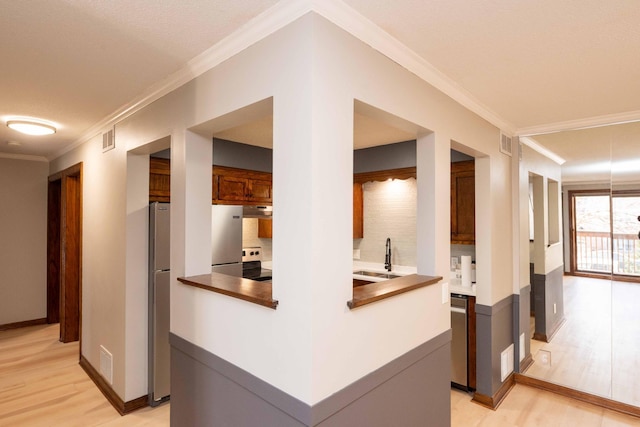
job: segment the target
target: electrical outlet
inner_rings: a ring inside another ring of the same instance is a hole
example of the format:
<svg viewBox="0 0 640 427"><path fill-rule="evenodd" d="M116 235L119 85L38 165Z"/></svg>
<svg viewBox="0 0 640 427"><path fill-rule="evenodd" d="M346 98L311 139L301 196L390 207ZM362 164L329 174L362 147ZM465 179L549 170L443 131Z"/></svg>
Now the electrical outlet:
<svg viewBox="0 0 640 427"><path fill-rule="evenodd" d="M361 252L360 249L353 249L353 259L356 260L360 260L361 256Z"/></svg>
<svg viewBox="0 0 640 427"><path fill-rule="evenodd" d="M551 365L551 352L546 350L539 350L538 355L538 359L541 365L550 367Z"/></svg>
<svg viewBox="0 0 640 427"><path fill-rule="evenodd" d="M457 268L458 262L458 258L456 257L451 257L450 262L450 266L451 270L455 270Z"/></svg>

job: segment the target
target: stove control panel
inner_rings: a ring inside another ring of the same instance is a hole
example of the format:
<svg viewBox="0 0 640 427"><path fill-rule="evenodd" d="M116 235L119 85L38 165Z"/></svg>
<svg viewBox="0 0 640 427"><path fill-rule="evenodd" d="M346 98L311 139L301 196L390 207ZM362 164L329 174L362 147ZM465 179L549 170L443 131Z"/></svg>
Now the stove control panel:
<svg viewBox="0 0 640 427"><path fill-rule="evenodd" d="M246 248L242 248L242 262L259 261L263 260L262 259L262 248L260 247L250 247Z"/></svg>

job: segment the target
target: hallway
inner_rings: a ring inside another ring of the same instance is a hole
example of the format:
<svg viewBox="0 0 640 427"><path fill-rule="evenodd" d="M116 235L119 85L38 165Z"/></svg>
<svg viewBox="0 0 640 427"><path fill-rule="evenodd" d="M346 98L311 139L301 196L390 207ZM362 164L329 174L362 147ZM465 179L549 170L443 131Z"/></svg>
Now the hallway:
<svg viewBox="0 0 640 427"><path fill-rule="evenodd" d="M17 427L64 426L128 426L169 426L170 405L166 404L156 408L145 408L122 417L117 412L102 395L78 364L78 343L63 344L58 341L59 325L44 325L0 332L0 425ZM608 427L640 425L640 419L635 418L517 384L496 412L471 402L471 396L463 392L451 390L452 426L528 427L578 425L582 427Z"/></svg>

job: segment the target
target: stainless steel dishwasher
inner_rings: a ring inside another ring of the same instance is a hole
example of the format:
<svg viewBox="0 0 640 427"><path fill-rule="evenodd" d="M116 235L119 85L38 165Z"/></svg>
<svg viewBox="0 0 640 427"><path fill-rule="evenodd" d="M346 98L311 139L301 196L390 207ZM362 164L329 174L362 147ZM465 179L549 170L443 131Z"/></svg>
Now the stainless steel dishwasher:
<svg viewBox="0 0 640 427"><path fill-rule="evenodd" d="M463 295L451 294L451 324L452 332L451 355L451 382L454 387L468 390L468 331L467 325L468 301L466 296Z"/></svg>

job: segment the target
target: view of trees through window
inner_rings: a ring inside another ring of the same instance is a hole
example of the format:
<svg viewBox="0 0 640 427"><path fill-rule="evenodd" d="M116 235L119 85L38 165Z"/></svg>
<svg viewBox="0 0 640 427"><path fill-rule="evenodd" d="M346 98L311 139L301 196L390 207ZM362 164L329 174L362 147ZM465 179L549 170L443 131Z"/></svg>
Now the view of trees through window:
<svg viewBox="0 0 640 427"><path fill-rule="evenodd" d="M612 199L608 194L573 195L574 209L575 240L574 245L577 271L623 275L640 276L640 240L637 235L640 225L637 218L640 213L640 194L614 194Z"/></svg>

